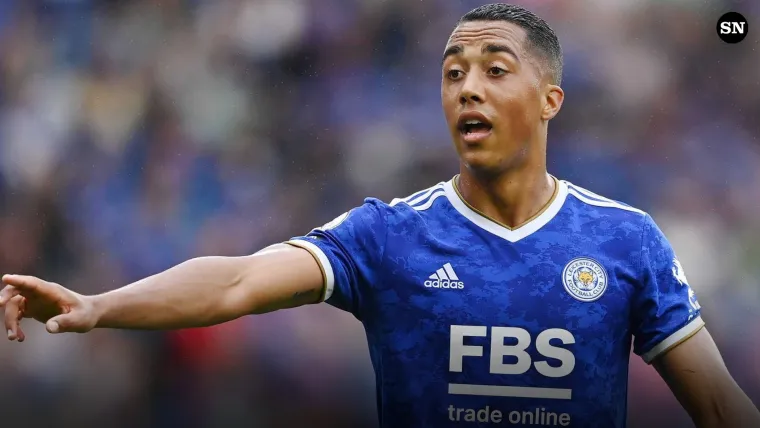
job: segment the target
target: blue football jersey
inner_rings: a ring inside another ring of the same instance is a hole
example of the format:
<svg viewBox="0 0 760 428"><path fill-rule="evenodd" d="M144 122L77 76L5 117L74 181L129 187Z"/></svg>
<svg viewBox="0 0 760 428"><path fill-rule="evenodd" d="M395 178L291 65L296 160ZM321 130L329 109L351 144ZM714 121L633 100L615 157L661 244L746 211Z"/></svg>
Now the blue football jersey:
<svg viewBox="0 0 760 428"><path fill-rule="evenodd" d="M518 228L508 228L486 217L467 204L456 188L456 178L389 204L373 199L305 235L288 241L311 252L320 265L325 279L324 301L350 313L364 324L374 369L380 426L392 428L457 427L463 426L625 427L626 423L628 366L631 348L648 363L703 327L699 305L669 242L648 213L598 195L566 181L558 181L553 199L540 214Z"/></svg>

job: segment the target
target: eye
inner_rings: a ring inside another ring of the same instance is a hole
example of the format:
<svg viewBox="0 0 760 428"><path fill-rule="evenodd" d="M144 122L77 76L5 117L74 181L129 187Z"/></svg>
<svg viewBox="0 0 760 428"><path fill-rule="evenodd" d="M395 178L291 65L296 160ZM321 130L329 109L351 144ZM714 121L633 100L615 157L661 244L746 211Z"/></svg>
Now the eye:
<svg viewBox="0 0 760 428"><path fill-rule="evenodd" d="M462 77L463 73L461 70L457 70L456 69L452 70L449 70L446 74L447 78L451 79L452 80L456 80L461 77Z"/></svg>
<svg viewBox="0 0 760 428"><path fill-rule="evenodd" d="M490 68L489 67L488 74L495 76L499 76L503 75L507 73L507 71L501 68L495 66Z"/></svg>

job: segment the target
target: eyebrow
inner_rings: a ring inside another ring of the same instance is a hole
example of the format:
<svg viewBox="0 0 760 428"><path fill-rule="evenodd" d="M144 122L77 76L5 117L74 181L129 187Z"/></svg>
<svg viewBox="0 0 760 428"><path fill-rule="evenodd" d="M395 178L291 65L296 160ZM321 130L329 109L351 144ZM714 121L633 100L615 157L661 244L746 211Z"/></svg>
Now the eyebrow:
<svg viewBox="0 0 760 428"><path fill-rule="evenodd" d="M483 54L488 53L505 53L515 58L515 60L519 62L519 58L515 52L509 46L498 44L489 44L484 46L481 51ZM447 58L451 56L460 55L464 52L464 48L460 45L453 45L445 50L441 63L443 64Z"/></svg>

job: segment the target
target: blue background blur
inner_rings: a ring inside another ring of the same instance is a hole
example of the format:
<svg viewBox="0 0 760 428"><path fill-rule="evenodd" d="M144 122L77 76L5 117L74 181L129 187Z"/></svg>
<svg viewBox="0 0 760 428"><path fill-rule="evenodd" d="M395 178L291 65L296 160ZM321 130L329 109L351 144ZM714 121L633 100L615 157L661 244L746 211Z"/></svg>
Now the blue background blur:
<svg viewBox="0 0 760 428"><path fill-rule="evenodd" d="M100 293L152 274L196 255L241 255L311 230L373 195L387 201L454 176L458 167L439 106L440 54L457 18L482 2L449 0L134 0L0 0L0 268L5 272L36 274L84 293ZM550 171L559 177L649 211L670 238L703 305L704 316L736 379L760 403L760 12L758 1L634 0L520 0L555 27L565 51L565 107L549 128ZM85 335L52 336L26 321L28 340L22 345L0 342L0 424L4 427L371 427L375 424L374 381L362 328L351 316L324 305L242 319L216 328L167 333L98 331ZM634 426L688 426L685 414L652 369L633 357L629 408ZM732 8L747 16L751 30L742 44L726 45L716 37L717 17Z"/></svg>

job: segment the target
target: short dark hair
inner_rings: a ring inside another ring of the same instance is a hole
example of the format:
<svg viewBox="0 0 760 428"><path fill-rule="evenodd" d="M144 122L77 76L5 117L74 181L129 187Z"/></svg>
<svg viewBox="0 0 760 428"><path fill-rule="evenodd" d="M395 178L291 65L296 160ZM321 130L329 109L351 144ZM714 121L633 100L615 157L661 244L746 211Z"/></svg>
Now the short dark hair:
<svg viewBox="0 0 760 428"><path fill-rule="evenodd" d="M484 5L472 10L461 17L456 26L464 22L481 21L504 21L515 24L525 30L529 46L549 67L553 83L559 85L561 82L563 65L562 50L555 32L544 20L525 8L515 5L503 3L493 3Z"/></svg>

